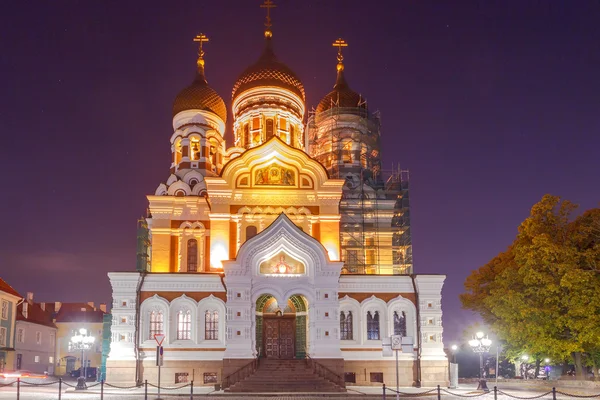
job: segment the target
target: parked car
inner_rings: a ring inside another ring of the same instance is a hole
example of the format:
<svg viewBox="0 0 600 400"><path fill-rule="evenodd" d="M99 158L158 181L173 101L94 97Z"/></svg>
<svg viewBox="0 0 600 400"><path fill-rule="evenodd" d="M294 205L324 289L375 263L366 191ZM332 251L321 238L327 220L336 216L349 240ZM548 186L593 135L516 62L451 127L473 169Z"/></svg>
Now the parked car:
<svg viewBox="0 0 600 400"><path fill-rule="evenodd" d="M86 379L91 379L95 380L97 376L97 368L93 367L87 367L86 370ZM79 378L82 373L80 368L71 371L70 376L74 378Z"/></svg>

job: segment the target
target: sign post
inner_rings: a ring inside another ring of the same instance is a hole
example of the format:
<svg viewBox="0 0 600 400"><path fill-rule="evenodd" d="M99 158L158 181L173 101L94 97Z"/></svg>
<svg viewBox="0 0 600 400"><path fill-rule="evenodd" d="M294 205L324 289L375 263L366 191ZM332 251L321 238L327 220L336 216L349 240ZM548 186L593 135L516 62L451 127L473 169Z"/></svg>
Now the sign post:
<svg viewBox="0 0 600 400"><path fill-rule="evenodd" d="M394 335L392 336L391 337L391 347L394 351L395 349L396 365L396 399L399 400L399 366L398 353L402 348L402 336L400 335Z"/></svg>
<svg viewBox="0 0 600 400"><path fill-rule="evenodd" d="M156 343L157 341L156 356L156 364L158 368L158 382L157 386L158 394L157 400L160 400L160 389L161 371L161 367L163 364L163 349L162 344L164 340L165 336L164 334L155 334L154 336Z"/></svg>

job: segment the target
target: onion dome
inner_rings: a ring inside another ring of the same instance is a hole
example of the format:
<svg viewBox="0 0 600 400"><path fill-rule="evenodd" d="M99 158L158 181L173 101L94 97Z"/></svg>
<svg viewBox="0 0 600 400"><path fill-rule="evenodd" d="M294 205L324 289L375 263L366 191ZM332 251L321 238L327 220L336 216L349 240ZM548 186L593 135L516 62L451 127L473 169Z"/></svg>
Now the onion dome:
<svg viewBox="0 0 600 400"><path fill-rule="evenodd" d="M190 110L201 110L211 112L217 115L224 122L226 122L227 116L227 110L223 99L218 95L216 91L209 86L205 77L204 66L203 52L200 47L199 57L197 61L197 69L196 76L192 84L182 90L176 97L173 106L173 116L183 111Z"/></svg>
<svg viewBox="0 0 600 400"><path fill-rule="evenodd" d="M341 47L348 45L341 39L339 39L333 44L339 48L338 54L337 75L337 79L332 91L322 98L316 109L316 113L324 112L334 107L349 108L361 108L367 110L367 104L361 95L351 89L348 84L344 76L344 69L343 58L341 54Z"/></svg>
<svg viewBox="0 0 600 400"><path fill-rule="evenodd" d="M232 99L236 99L237 95L249 89L264 86L271 86L280 87L289 90L297 95L305 102L305 91L302 83L295 73L286 65L277 59L273 50L270 35L265 35L266 45L265 49L263 53L256 63L247 68L239 77L233 86Z"/></svg>

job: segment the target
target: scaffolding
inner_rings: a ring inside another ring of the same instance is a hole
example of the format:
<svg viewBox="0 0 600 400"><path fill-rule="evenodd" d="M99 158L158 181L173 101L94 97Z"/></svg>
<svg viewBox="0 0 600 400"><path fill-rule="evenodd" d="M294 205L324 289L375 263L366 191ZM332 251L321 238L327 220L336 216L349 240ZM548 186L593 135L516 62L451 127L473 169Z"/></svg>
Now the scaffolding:
<svg viewBox="0 0 600 400"><path fill-rule="evenodd" d="M325 166L331 178L346 179L339 207L341 216L340 227L340 238L341 258L344 263L343 274L409 274L413 273L409 204L409 172L398 167L391 170L381 169L380 148L380 128L381 122L379 113L369 113L366 108L356 107L334 107L317 115L312 111L308 120L309 150L311 155Z"/></svg>

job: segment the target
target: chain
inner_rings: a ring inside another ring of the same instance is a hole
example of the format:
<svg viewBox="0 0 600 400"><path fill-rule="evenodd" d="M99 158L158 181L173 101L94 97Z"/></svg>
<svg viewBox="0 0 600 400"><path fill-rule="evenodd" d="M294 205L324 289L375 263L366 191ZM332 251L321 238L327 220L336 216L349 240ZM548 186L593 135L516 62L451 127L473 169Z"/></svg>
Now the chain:
<svg viewBox="0 0 600 400"><path fill-rule="evenodd" d="M511 398L513 398L521 400L527 400L538 399L553 393L551 391L549 392L544 393L537 396L531 397L523 397L511 395L507 393L500 390L496 391L500 394L502 394Z"/></svg>
<svg viewBox="0 0 600 400"><path fill-rule="evenodd" d="M128 387L123 386L119 386L110 384L109 383L105 383L105 386L111 387L113 388L127 390L141 387L142 385L126 386Z"/></svg>
<svg viewBox="0 0 600 400"><path fill-rule="evenodd" d="M33 386L48 386L56 384L60 381L55 381L43 383L38 383L23 381L22 379L21 383L22 385Z"/></svg>
<svg viewBox="0 0 600 400"><path fill-rule="evenodd" d="M4 384L0 384L0 387L3 387L10 386L17 382L16 380L10 383Z"/></svg>
<svg viewBox="0 0 600 400"><path fill-rule="evenodd" d="M453 393L448 391L444 389L439 390L442 392L444 392L452 396L460 397L465 398L470 398L482 396L489 394L489 391L487 394L486 392L474 394L464 394Z"/></svg>
<svg viewBox="0 0 600 400"><path fill-rule="evenodd" d="M556 391L557 394L559 394L570 397L581 398L596 398L600 397L600 394L592 395L581 395L571 394L559 391Z"/></svg>

